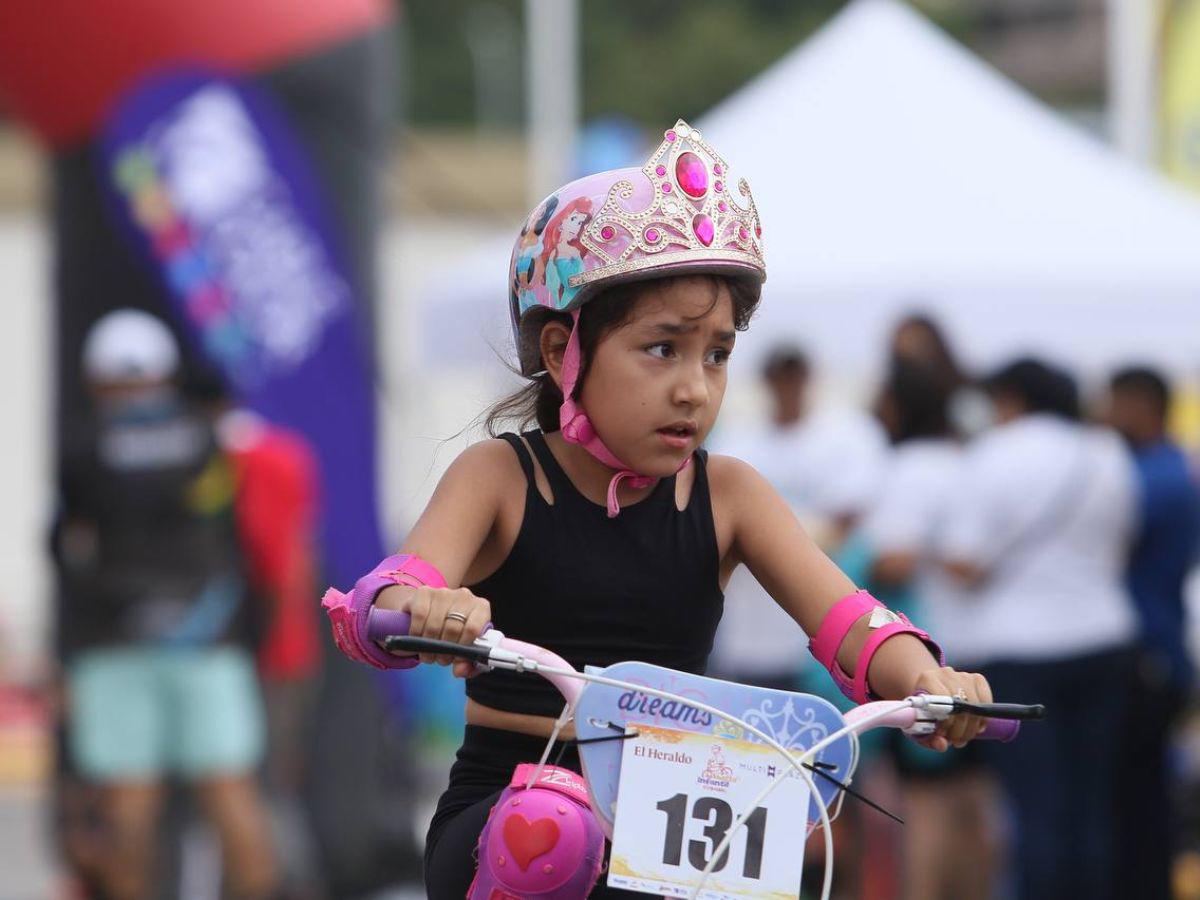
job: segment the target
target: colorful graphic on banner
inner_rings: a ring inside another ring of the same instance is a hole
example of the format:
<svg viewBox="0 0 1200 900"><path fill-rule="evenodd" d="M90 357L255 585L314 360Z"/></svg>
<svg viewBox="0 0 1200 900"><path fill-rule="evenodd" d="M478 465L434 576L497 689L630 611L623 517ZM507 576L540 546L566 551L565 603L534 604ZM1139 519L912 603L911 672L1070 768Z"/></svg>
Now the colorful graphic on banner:
<svg viewBox="0 0 1200 900"><path fill-rule="evenodd" d="M324 514L321 536L331 579L349 585L383 555L376 510L375 427L372 389L355 290L340 248L338 231L298 141L282 115L264 96L243 84L211 73L189 71L163 74L142 83L119 104L101 138L103 177L119 220L163 278L181 322L208 359L218 365L242 402L274 422L299 430L312 443L321 465Z"/></svg>
<svg viewBox="0 0 1200 900"><path fill-rule="evenodd" d="M1171 177L1196 191L1200 191L1200 3L1195 0L1175 0L1169 3L1163 31L1161 80L1162 140L1162 160L1164 169Z"/></svg>

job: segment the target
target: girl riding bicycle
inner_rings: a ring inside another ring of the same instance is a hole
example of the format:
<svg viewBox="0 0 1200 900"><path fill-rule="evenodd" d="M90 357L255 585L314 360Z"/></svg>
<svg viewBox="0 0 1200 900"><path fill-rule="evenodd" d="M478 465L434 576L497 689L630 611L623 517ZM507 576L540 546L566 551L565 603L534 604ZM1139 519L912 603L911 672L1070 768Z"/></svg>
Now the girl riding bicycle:
<svg viewBox="0 0 1200 900"><path fill-rule="evenodd" d="M551 649L577 668L634 659L701 674L721 615L723 588L736 566L744 564L813 641L812 650L853 700L899 699L921 691L989 703L992 695L983 677L940 666L940 653L930 637L858 590L807 537L784 501L750 465L700 449L720 410L736 332L747 329L765 279L758 214L746 183L730 181L727 164L698 133L680 120L644 166L601 173L567 184L533 211L556 208L536 282L508 297L521 369L528 387L493 409L487 425L515 416L540 427L520 434L505 433L470 447L450 466L400 552L362 579L352 595L327 598L340 647L354 658L380 666L412 665L368 640L362 623L371 606L411 613L410 634L470 645L490 624ZM563 702L550 683L504 671L475 672L470 661L422 654L467 679L466 735L429 829L425 859L427 892L432 899L516 896L475 889L475 851L490 814L520 764L538 761ZM980 718L961 716L943 723L927 742L937 750L966 743L984 727ZM580 771L575 747L566 747L558 763L566 770ZM519 237L507 283L521 283ZM589 897L636 896L598 885Z"/></svg>

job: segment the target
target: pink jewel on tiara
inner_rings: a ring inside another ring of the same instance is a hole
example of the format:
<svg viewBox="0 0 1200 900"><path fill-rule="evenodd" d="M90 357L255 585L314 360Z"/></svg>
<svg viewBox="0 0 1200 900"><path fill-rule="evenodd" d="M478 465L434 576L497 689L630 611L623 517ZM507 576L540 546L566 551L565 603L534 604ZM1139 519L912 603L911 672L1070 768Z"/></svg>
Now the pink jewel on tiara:
<svg viewBox="0 0 1200 900"><path fill-rule="evenodd" d="M722 192L724 187L723 182L719 180L715 182L714 188L716 192Z"/></svg>
<svg viewBox="0 0 1200 900"><path fill-rule="evenodd" d="M690 151L686 151L679 156L676 162L675 171L676 180L683 191L690 197L697 199L702 197L707 193L708 185L707 171L704 163L698 155Z"/></svg>
<svg viewBox="0 0 1200 900"><path fill-rule="evenodd" d="M762 233L761 226L758 222L755 222L754 229L757 237L761 238Z"/></svg>
<svg viewBox="0 0 1200 900"><path fill-rule="evenodd" d="M709 263L716 259L762 273L764 268L761 245L749 237L758 224L758 212L745 180L739 181L737 194L743 202L735 202L735 193L725 185L731 175L728 163L683 120L679 120L637 173L625 172L609 186L605 200L593 209L592 222L585 227L579 238L589 251L583 273L571 276L571 283L588 284L613 276L695 261ZM631 241L618 240L621 235L637 236Z"/></svg>

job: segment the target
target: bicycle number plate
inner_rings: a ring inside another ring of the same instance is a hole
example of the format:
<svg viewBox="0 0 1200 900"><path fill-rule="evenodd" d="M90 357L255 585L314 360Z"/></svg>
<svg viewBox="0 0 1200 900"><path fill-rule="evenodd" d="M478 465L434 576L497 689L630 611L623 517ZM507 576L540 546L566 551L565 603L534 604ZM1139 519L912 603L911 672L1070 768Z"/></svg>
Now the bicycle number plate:
<svg viewBox="0 0 1200 900"><path fill-rule="evenodd" d="M782 777L783 782L752 811L707 880L701 898L795 898L799 894L810 797L806 783L768 746L739 740L637 724L638 736L623 742L608 886L665 896L686 897L694 890L711 855L736 820L768 784Z"/></svg>

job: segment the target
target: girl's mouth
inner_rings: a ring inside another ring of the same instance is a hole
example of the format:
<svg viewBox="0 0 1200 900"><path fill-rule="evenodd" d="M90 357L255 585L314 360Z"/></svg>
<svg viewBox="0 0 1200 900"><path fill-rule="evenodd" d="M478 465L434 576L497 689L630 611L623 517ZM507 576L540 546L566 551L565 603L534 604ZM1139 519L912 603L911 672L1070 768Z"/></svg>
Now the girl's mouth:
<svg viewBox="0 0 1200 900"><path fill-rule="evenodd" d="M695 427L689 423L681 423L658 429L657 432L667 445L675 449L686 449L690 444L696 432Z"/></svg>

